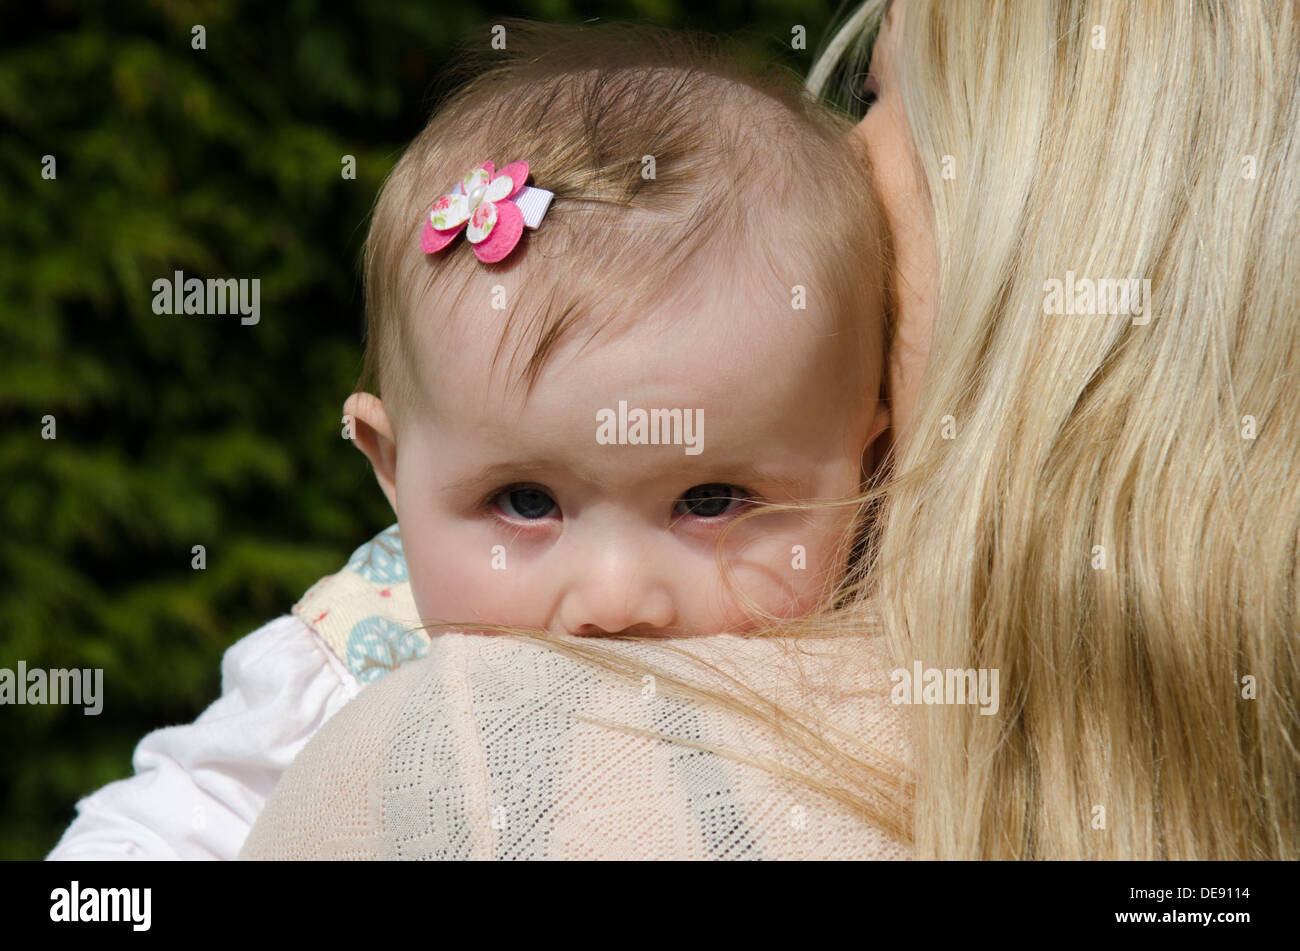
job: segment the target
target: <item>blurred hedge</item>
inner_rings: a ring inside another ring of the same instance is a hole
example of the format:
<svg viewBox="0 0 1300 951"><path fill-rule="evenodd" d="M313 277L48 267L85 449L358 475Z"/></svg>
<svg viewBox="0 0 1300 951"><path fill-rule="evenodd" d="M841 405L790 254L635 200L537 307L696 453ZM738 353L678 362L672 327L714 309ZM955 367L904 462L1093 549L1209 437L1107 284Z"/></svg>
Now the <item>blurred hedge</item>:
<svg viewBox="0 0 1300 951"><path fill-rule="evenodd" d="M356 545L392 520L361 456L340 438L340 406L360 372L362 318L357 263L370 206L391 164L428 115L441 58L455 41L489 36L490 23L509 14L570 21L605 15L730 33L741 28L753 53L804 71L812 54L790 51L791 26L804 24L811 44L823 35L835 11L829 0L700 3L654 0L621 5L543 0L482 11L462 0L343 5L309 0L274 5L248 0L45 4L8 21L0 63L0 230L0 580L0 667L104 667L104 712L89 718L77 707L0 707L0 858L40 858L58 840L80 795L131 773L130 753L141 736L158 726L190 721L219 694L219 656L237 638L284 611L314 579L337 568ZM152 282L177 270L189 277L255 277L261 280L261 323L243 327L237 317L159 317L152 312ZM207 570L191 569L192 545L206 546ZM356 180L340 175L345 154L356 157ZM191 48L194 25L206 28L206 49ZM42 439L42 419L53 415L58 438ZM56 178L40 175L46 154L55 158Z"/></svg>

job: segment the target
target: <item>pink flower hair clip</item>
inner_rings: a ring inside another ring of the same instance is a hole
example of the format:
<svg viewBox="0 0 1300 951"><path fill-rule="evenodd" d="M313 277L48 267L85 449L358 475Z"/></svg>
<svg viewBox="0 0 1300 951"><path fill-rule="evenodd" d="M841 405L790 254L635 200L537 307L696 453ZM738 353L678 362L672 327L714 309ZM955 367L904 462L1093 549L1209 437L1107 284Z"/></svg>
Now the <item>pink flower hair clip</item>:
<svg viewBox="0 0 1300 951"><path fill-rule="evenodd" d="M475 255L484 263L495 263L507 256L518 245L524 226L535 230L548 209L553 193L524 184L530 172L527 162L516 161L495 174L493 162L485 162L468 173L452 192L443 195L434 202L421 234L421 248L424 253L434 253L446 247L464 226Z"/></svg>

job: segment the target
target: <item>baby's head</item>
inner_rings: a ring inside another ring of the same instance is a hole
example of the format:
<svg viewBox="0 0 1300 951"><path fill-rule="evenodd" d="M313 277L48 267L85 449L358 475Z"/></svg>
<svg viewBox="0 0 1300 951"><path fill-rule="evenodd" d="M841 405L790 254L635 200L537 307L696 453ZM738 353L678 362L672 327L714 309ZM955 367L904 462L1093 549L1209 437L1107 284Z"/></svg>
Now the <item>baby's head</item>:
<svg viewBox="0 0 1300 951"><path fill-rule="evenodd" d="M863 479L864 453L886 424L879 398L885 336L884 221L871 201L865 155L849 124L825 113L786 84L750 78L662 33L512 27L508 63L482 75L448 101L404 154L383 188L368 237L366 390L348 399L358 439L398 517L415 600L425 623L504 625L575 634L682 635L744 630L759 611L790 618L817 608L847 566L855 505L771 511L724 529L746 513L772 503L853 498ZM527 161L532 185L555 193L545 218L500 264L481 264L464 236L434 255L421 252L420 234L432 204L474 167Z"/></svg>

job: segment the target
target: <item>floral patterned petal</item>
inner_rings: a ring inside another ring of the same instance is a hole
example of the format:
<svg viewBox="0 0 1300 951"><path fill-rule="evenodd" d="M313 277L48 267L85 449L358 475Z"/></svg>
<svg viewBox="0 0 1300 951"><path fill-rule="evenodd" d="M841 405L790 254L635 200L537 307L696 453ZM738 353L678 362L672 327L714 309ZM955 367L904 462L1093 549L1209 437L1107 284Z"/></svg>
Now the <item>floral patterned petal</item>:
<svg viewBox="0 0 1300 951"><path fill-rule="evenodd" d="M472 244L477 244L487 239L496 224L498 216L497 206L493 203L485 201L476 208L470 219L467 231L467 237Z"/></svg>
<svg viewBox="0 0 1300 951"><path fill-rule="evenodd" d="M474 169L465 176L460 185L467 196L472 193L474 189L480 186L486 187L489 183L492 175L492 163L483 163L483 165Z"/></svg>
<svg viewBox="0 0 1300 951"><path fill-rule="evenodd" d="M433 205L430 215L430 224L437 230L445 230L457 227L467 221L470 213L467 196L454 193L441 196Z"/></svg>

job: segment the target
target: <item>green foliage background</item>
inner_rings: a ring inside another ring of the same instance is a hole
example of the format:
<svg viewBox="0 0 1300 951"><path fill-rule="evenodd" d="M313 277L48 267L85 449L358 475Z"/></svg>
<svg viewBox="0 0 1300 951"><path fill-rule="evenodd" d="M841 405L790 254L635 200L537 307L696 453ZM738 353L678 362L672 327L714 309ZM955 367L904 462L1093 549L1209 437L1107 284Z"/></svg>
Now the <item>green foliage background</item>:
<svg viewBox="0 0 1300 951"><path fill-rule="evenodd" d="M26 6L0 39L0 624L0 667L104 667L104 712L88 718L79 707L0 706L0 858L42 858L70 823L77 798L130 773L132 748L149 729L190 721L219 695L219 657L235 640L286 610L316 578L339 567L353 548L392 520L360 454L340 438L340 406L359 375L363 324L357 263L370 207L391 164L428 117L443 56L458 42L488 42L490 25L506 15L572 22L600 16L740 35L752 55L805 72L814 53L790 50L791 26L802 24L815 47L838 12L832 0L637 0L625 4L539 0L481 8L469 0L397 0L381 3L138 0L111 4L54 2ZM152 313L152 281L180 269L188 276L261 278L261 322L243 327L237 317L165 317ZM191 548L206 546L207 570L191 570ZM206 50L191 49L193 25L206 27ZM341 178L343 155L356 156L356 180ZM57 439L41 439L43 416L56 419ZM55 156L57 178L41 178L44 155Z"/></svg>

